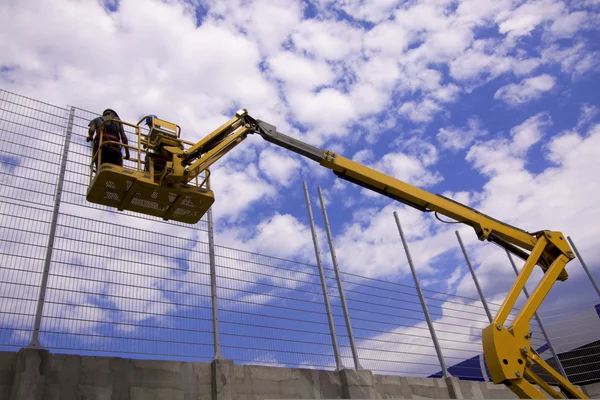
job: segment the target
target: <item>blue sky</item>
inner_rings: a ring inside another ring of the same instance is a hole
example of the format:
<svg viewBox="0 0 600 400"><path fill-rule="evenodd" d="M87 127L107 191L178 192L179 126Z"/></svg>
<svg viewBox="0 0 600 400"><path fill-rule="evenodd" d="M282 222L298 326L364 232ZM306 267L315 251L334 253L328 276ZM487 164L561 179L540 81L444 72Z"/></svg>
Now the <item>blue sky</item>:
<svg viewBox="0 0 600 400"><path fill-rule="evenodd" d="M223 123L240 107L246 107L252 116L272 123L282 132L336 152L435 193L443 193L526 230L558 229L573 237L597 278L600 270L597 222L600 218L600 193L595 172L600 167L599 34L600 7L598 1L436 0L397 2L389 0L357 1L183 1L127 0L106 2L58 0L52 1L4 2L0 7L0 25L5 32L20 32L0 38L0 87L54 104L69 104L97 112L107 107L115 108L123 119L133 122L149 112L181 125L184 138L196 141ZM308 182L322 242L325 238L315 188L323 187L341 268L346 272L409 284L409 271L401 249L392 211L399 211L421 279L426 288L473 296L475 292L459 252L453 230L460 229L488 297L498 300L513 282L513 273L501 250L478 243L471 229L446 224L335 179L333 173L252 136L213 168L217 244L313 263L314 257L301 182ZM549 305L585 302L594 297L578 264L569 268L573 278L550 296Z"/></svg>

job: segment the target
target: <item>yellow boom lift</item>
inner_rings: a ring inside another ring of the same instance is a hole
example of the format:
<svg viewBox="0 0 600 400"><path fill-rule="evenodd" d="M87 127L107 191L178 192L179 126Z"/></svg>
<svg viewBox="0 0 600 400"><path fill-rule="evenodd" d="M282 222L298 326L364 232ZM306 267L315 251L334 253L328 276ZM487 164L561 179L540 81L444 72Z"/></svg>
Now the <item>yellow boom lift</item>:
<svg viewBox="0 0 600 400"><path fill-rule="evenodd" d="M134 129L138 136L137 147L131 146L138 154L134 168L103 163L96 172L90 162L90 180L87 196L89 202L192 224L197 223L214 202L214 196L208 185L209 167L252 134L257 134L267 141L308 158L333 171L338 177L393 199L424 212L435 212L472 227L480 240L492 242L525 260L525 264L491 324L483 330L482 341L485 360L494 384L504 384L521 398L587 398L582 392L545 362L531 346L530 320L556 281L567 280L566 264L575 257L563 234L555 231L528 232L502 222L443 196L430 193L353 161L328 150L323 150L278 132L273 125L251 117L243 108L230 120L195 144L180 139L180 126L151 116L145 117L135 125L120 121ZM507 319L536 264L545 273L534 291L510 324L506 326ZM554 380L552 387L531 370L534 362ZM149 130L144 134L140 125L147 118L151 118ZM102 133L98 153L110 142L102 141ZM101 158L99 153L91 156Z"/></svg>

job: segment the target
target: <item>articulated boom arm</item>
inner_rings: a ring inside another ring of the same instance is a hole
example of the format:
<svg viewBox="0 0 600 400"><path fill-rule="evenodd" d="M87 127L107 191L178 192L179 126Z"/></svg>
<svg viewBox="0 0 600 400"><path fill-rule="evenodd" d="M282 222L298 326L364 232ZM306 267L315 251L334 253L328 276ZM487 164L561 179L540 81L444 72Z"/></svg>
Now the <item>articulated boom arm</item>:
<svg viewBox="0 0 600 400"><path fill-rule="evenodd" d="M547 397L532 382L536 384L554 398L585 398L584 394L540 358L531 347L530 321L556 280L565 281L568 276L564 266L575 256L562 233L550 231L530 233L492 218L473 209L440 195L430 193L331 152L325 151L278 132L275 127L263 121L252 119L245 110L240 110L235 117L192 147L183 158L183 163L187 165L188 177L193 178L246 138L248 134L257 133L267 141L308 158L331 170L339 177L425 212L435 212L473 227L479 239L493 242L525 260L525 264L516 281L490 326L483 330L483 343L484 355L494 383L504 383L521 398L534 398ZM504 326L511 311L514 307L518 297L536 265L540 266L545 273L536 289L520 311L510 326ZM536 375L531 368L533 363L537 364L555 380L563 396Z"/></svg>

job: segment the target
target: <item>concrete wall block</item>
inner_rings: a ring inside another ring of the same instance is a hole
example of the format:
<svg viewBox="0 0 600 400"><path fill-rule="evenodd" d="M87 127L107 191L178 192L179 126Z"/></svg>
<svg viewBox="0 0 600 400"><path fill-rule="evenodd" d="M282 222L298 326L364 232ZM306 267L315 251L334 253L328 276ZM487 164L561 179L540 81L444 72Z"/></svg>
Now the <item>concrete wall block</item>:
<svg viewBox="0 0 600 400"><path fill-rule="evenodd" d="M99 386L83 385L79 385L76 397L65 397L61 394L60 400L74 399L81 400L111 400L112 398L113 389L112 386Z"/></svg>
<svg viewBox="0 0 600 400"><path fill-rule="evenodd" d="M271 394L275 393L280 394L280 382L272 380L260 379L252 379L251 394Z"/></svg>
<svg viewBox="0 0 600 400"><path fill-rule="evenodd" d="M279 394L275 393L276 394L268 394L260 395L256 394L250 395L247 396L247 399L256 400L261 400L276 399L280 399L283 397Z"/></svg>
<svg viewBox="0 0 600 400"><path fill-rule="evenodd" d="M98 373L100 372L105 373L111 373L110 363L113 358L107 357L86 356L82 358L81 365L82 370L94 371ZM53 358L58 355L52 355Z"/></svg>
<svg viewBox="0 0 600 400"><path fill-rule="evenodd" d="M378 385L400 385L401 383L401 377L399 376L376 375L375 375L374 374L375 383L376 387Z"/></svg>
<svg viewBox="0 0 600 400"><path fill-rule="evenodd" d="M192 371L193 375L196 380L198 385L212 385L212 376L211 363L192 363Z"/></svg>
<svg viewBox="0 0 600 400"><path fill-rule="evenodd" d="M90 357L86 356L81 358L81 361L79 375L79 380L80 384L102 386L110 386L112 383L112 372L110 366L111 357ZM52 355L53 360L56 355Z"/></svg>
<svg viewBox="0 0 600 400"><path fill-rule="evenodd" d="M219 360L215 360L211 363L212 377L212 396L213 400L231 400L233 388L233 376L234 366L233 361L220 359Z"/></svg>
<svg viewBox="0 0 600 400"><path fill-rule="evenodd" d="M184 391L180 390L165 388L150 388L134 386L130 388L130 400L185 400L185 395Z"/></svg>
<svg viewBox="0 0 600 400"><path fill-rule="evenodd" d="M374 385L375 381L373 374L370 370L350 370L347 369L339 371L343 383L349 386L368 386L372 387Z"/></svg>
<svg viewBox="0 0 600 400"><path fill-rule="evenodd" d="M341 382L341 377L337 371L315 371L318 375L319 384L320 388L320 398L328 399L341 398L343 397L343 390Z"/></svg>
<svg viewBox="0 0 600 400"><path fill-rule="evenodd" d="M380 384L375 386L375 390L377 393L377 399L408 399L412 398L413 394L410 387L408 385L394 384Z"/></svg>
<svg viewBox="0 0 600 400"><path fill-rule="evenodd" d="M58 383L59 388L60 399L76 399L78 392L78 386L80 383L80 377L82 357L78 356L70 356L62 358L62 364L61 362L60 372L51 371L45 385ZM54 358L53 354L50 358Z"/></svg>
<svg viewBox="0 0 600 400"><path fill-rule="evenodd" d="M167 371L175 373L178 373L182 367L182 365L186 363L169 361L145 360L131 360L134 367L144 369L149 369Z"/></svg>
<svg viewBox="0 0 600 400"><path fill-rule="evenodd" d="M414 378L412 377L407 379L411 389L412 393L412 397L418 396L424 398L444 398L446 399L451 398L446 382L443 378L427 379L429 378Z"/></svg>
<svg viewBox="0 0 600 400"><path fill-rule="evenodd" d="M411 377L407 377L402 379L406 379L408 385L413 386L434 387L436 387L436 383L434 379L427 378Z"/></svg>
<svg viewBox="0 0 600 400"><path fill-rule="evenodd" d="M458 378L450 376L444 379L448 390L449 396L452 399L464 399L461 388L460 382Z"/></svg>
<svg viewBox="0 0 600 400"><path fill-rule="evenodd" d="M14 378L14 374L13 367L16 361L17 353L13 352L0 352L0 399L7 399L10 393Z"/></svg>
<svg viewBox="0 0 600 400"><path fill-rule="evenodd" d="M348 386L347 389L347 398L352 399L377 399L377 394L375 390L372 386Z"/></svg>
<svg viewBox="0 0 600 400"><path fill-rule="evenodd" d="M483 394L483 398L504 399L516 399L519 397L512 392L509 388L504 385L497 385L492 382L472 382L477 384Z"/></svg>
<svg viewBox="0 0 600 400"><path fill-rule="evenodd" d="M44 386L44 390L42 398L44 400L61 400L60 391L60 384L58 383L46 383Z"/></svg>
<svg viewBox="0 0 600 400"><path fill-rule="evenodd" d="M586 395L587 394L589 398L599 398L600 400L600 382L596 383L595 383L588 385L583 386L582 389Z"/></svg>
<svg viewBox="0 0 600 400"><path fill-rule="evenodd" d="M301 398L305 399L310 398L320 398L321 396L319 392L315 390L314 385L310 382L303 380L297 380L299 381L279 382L279 391L284 398Z"/></svg>
<svg viewBox="0 0 600 400"><path fill-rule="evenodd" d="M252 379L256 379L278 381L286 381L290 380L299 379L300 375L299 370L295 369L282 368L278 367L258 366L252 366L250 369L250 376Z"/></svg>
<svg viewBox="0 0 600 400"><path fill-rule="evenodd" d="M245 373L248 368L246 365L235 365L234 363L234 378L237 380L243 380L245 376Z"/></svg>
<svg viewBox="0 0 600 400"><path fill-rule="evenodd" d="M182 378L181 374L168 370L163 370L151 369L136 367L133 372L134 377L133 382L135 386L151 388L165 388L182 389L186 382L182 382Z"/></svg>
<svg viewBox="0 0 600 400"><path fill-rule="evenodd" d="M4 352L0 351L0 372L5 371L12 371L12 365L15 360L16 360L17 354L16 352Z"/></svg>
<svg viewBox="0 0 600 400"><path fill-rule="evenodd" d="M46 376L50 368L50 356L48 350L43 350L27 349L25 348L18 351L14 365L14 378L9 399L12 400L41 400L43 393Z"/></svg>

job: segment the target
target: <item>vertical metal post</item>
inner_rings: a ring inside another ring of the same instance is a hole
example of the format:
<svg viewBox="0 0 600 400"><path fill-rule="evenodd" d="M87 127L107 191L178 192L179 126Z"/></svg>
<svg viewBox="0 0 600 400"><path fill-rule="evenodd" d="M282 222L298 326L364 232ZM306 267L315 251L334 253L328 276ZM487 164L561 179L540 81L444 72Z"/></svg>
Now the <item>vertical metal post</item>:
<svg viewBox="0 0 600 400"><path fill-rule="evenodd" d="M28 348L33 348L38 349L42 347L39 341L39 334L44 305L50 266L52 258L54 242L59 211L66 168L68 152L70 145L74 119L75 107L71 107L69 113L65 137L63 145L62 157L58 180L54 197L54 205L45 259L43 272L35 315L34 326L30 343L28 344Z"/></svg>
<svg viewBox="0 0 600 400"><path fill-rule="evenodd" d="M351 349L356 370L361 369L357 350L354 338L350 319L346 301L341 279L340 277L338 263L332 236L326 208L323 199L321 188L317 187L318 194L325 225L330 251L332 259L332 263L336 277L337 285L346 324L347 332L349 337Z"/></svg>
<svg viewBox="0 0 600 400"><path fill-rule="evenodd" d="M595 281L588 268L571 238L572 237L567 237L568 240L576 255L594 287L599 297L600 297L600 289Z"/></svg>
<svg viewBox="0 0 600 400"><path fill-rule="evenodd" d="M489 322L492 323L493 319L482 290L477 277L472 266L465 247L463 243L460 235L458 231L454 231L456 235L464 256L477 290L488 318Z"/></svg>
<svg viewBox="0 0 600 400"><path fill-rule="evenodd" d="M556 353L551 343L549 336L548 336L541 319L536 311L534 315L545 339L553 356L556 361L559 371L564 378L568 379L567 375L563 367L561 362ZM518 277L519 272L509 251L505 250L508 257L515 273ZM527 299L529 297L529 293L524 285L523 291Z"/></svg>
<svg viewBox="0 0 600 400"><path fill-rule="evenodd" d="M405 237L396 211L394 215L399 232L411 271L422 307L429 329L440 364L444 378L446 378L450 376L448 372L438 340L428 309L420 284Z"/></svg>
<svg viewBox="0 0 600 400"><path fill-rule="evenodd" d="M217 294L216 275L215 249L214 244L214 235L212 213L212 207L209 208L207 213L208 233L209 257L210 270L211 290L212 313L213 331L214 353L214 359L217 360L222 359L219 330L218 306L217 302L218 298ZM207 189L210 189L210 179L207 177L206 181Z"/></svg>
<svg viewBox="0 0 600 400"><path fill-rule="evenodd" d="M325 277L316 231L311 205L307 185L305 181L303 181L303 185L305 197L310 223L315 252L316 259L319 271L323 294L329 325L333 349L336 362L336 366L338 370L345 369L341 359L335 330L335 326L331 309L327 288L327 283Z"/></svg>

